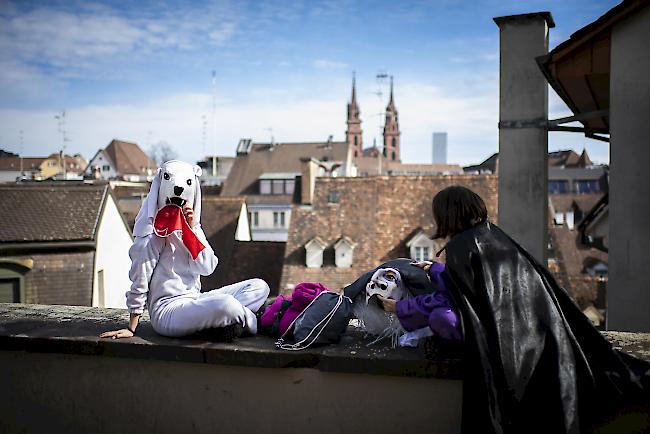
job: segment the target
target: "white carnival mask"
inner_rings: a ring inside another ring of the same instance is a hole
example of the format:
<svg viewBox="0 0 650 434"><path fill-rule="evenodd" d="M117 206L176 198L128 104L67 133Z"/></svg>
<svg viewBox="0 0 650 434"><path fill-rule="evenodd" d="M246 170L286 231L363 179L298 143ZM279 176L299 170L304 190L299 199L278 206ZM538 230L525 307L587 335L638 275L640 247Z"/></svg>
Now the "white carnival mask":
<svg viewBox="0 0 650 434"><path fill-rule="evenodd" d="M158 175L160 178L160 184L158 192L157 203L159 209L169 204L173 204L182 208L187 204L194 208L195 202L195 194L201 170L200 167L176 160L172 160L163 164Z"/></svg>
<svg viewBox="0 0 650 434"><path fill-rule="evenodd" d="M368 304L371 297L377 295L396 300L401 300L405 294L402 286L402 282L400 274L398 270L391 268L380 268L373 274L366 286L366 304Z"/></svg>

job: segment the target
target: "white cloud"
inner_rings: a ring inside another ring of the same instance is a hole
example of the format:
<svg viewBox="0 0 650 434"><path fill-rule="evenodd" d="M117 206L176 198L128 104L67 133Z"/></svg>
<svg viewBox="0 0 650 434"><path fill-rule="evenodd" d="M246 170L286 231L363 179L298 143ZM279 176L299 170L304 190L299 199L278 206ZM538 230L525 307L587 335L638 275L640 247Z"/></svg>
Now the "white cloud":
<svg viewBox="0 0 650 434"><path fill-rule="evenodd" d="M209 33L209 37L214 45L221 45L231 37L235 32L236 27L234 23L228 22L230 23L225 23L217 30L213 31Z"/></svg>
<svg viewBox="0 0 650 434"><path fill-rule="evenodd" d="M85 5L80 8L68 10L47 6L40 6L21 13L15 8L8 8L0 18L0 56L7 61L27 65L34 64L51 68L51 73L63 76L73 76L101 71L104 76L108 70L118 71L114 64L118 61L136 62L154 51L203 49L206 45L221 46L236 34L237 24L229 10L217 6L200 10L187 7L183 10L158 10L155 19L141 11L133 16L104 5Z"/></svg>
<svg viewBox="0 0 650 434"><path fill-rule="evenodd" d="M312 62L312 66L316 68L323 69L345 69L349 67L349 65L345 63L333 61L325 59L317 59Z"/></svg>
<svg viewBox="0 0 650 434"><path fill-rule="evenodd" d="M239 139L247 136L259 141L267 141L270 136L269 127L273 128L273 135L277 141L312 141L325 140L332 133L336 139L344 139L346 96L319 95L306 99L299 99L286 90L282 99L262 89L254 100L246 103L222 100L217 102L216 121L212 118L208 96L204 94L175 94L153 101L133 104L89 106L68 110L67 114L69 135L72 140L69 151L79 152L88 157L113 138L133 140L146 147L147 142L167 141L178 151L181 158L196 160L206 153L232 154ZM489 153L496 143L496 108L491 108L490 97L464 98L446 94L440 89L428 84L406 83L400 86L396 95L402 131L403 158L408 161L430 162L431 133L435 130L449 131L450 137L450 155L458 161L473 162ZM17 142L19 129L25 130L24 140L33 155L53 152L58 137L53 112L17 110L0 110L0 141L9 144ZM373 135L378 135L379 117L372 115L380 112L384 106L376 97L360 92L365 145L370 147ZM202 145L202 115L207 115L208 125L206 150ZM347 89L340 94L347 95Z"/></svg>

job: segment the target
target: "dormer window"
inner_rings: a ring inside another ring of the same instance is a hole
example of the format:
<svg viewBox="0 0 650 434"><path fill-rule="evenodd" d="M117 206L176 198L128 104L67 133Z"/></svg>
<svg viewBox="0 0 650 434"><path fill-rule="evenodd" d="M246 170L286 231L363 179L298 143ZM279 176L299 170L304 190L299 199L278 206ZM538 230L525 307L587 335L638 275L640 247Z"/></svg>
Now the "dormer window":
<svg viewBox="0 0 650 434"><path fill-rule="evenodd" d="M435 244L424 231L420 229L416 232L406 244L409 249L410 256L413 260L418 261L432 260L434 256L434 252Z"/></svg>
<svg viewBox="0 0 650 434"><path fill-rule="evenodd" d="M309 268L321 268L323 264L323 252L326 247L327 246L323 240L316 236L305 244L306 256L306 266Z"/></svg>
<svg viewBox="0 0 650 434"><path fill-rule="evenodd" d="M300 175L295 173L264 173L259 179L259 194L264 195L291 195L294 193L295 185L295 176Z"/></svg>
<svg viewBox="0 0 650 434"><path fill-rule="evenodd" d="M335 254L335 261L336 267L343 268L348 268L352 265L353 257L353 251L356 244L346 237L342 237L334 244Z"/></svg>

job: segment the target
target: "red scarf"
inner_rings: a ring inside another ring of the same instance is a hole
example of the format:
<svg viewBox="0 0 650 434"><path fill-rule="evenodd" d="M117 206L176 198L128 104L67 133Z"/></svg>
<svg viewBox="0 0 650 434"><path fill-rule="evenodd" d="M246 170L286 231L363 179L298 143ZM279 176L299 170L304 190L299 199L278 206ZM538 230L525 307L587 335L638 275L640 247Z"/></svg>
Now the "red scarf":
<svg viewBox="0 0 650 434"><path fill-rule="evenodd" d="M188 250L194 261L199 254L205 247L198 238L194 232L190 227L180 207L175 205L166 205L157 212L154 221L154 233L160 237L167 237L177 231L181 231L182 242Z"/></svg>

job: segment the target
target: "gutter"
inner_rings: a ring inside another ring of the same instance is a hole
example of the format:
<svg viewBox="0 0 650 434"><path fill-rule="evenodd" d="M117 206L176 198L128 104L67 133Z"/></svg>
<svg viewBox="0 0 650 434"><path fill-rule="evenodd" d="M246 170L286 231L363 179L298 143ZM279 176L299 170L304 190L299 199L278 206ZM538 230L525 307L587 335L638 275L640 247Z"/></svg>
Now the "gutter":
<svg viewBox="0 0 650 434"><path fill-rule="evenodd" d="M83 248L93 250L96 248L96 242L91 240L87 240L83 241L61 241L39 242L6 243L0 243L0 252L17 251L44 250L48 251L50 250L73 249Z"/></svg>

